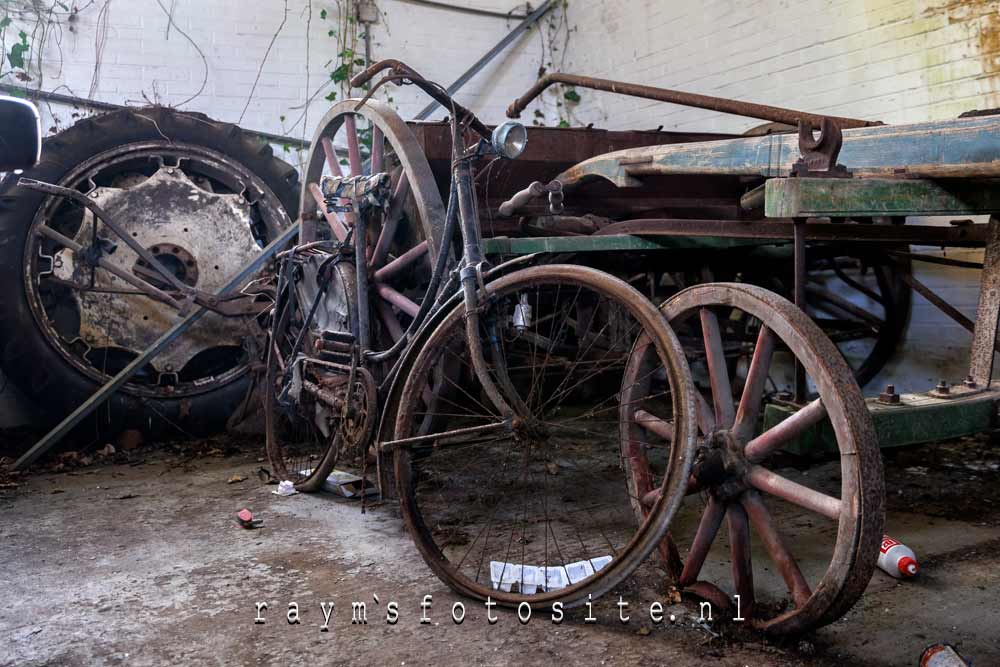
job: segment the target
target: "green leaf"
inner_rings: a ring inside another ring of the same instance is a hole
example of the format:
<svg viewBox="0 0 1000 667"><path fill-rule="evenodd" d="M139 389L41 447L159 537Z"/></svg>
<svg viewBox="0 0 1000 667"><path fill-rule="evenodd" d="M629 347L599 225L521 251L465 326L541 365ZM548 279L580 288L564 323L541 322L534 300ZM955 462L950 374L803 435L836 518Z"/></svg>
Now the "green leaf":
<svg viewBox="0 0 1000 667"><path fill-rule="evenodd" d="M4 18L0 20L0 29L6 28L6 27L10 25L12 21L10 17L8 16L4 16Z"/></svg>
<svg viewBox="0 0 1000 667"><path fill-rule="evenodd" d="M576 103L580 103L581 99L580 95L573 89L569 89L564 92L564 98L568 101Z"/></svg>
<svg viewBox="0 0 1000 667"><path fill-rule="evenodd" d="M570 123L568 121L564 120L560 120L559 124L558 125L559 128L568 128L570 127Z"/></svg>
<svg viewBox="0 0 1000 667"><path fill-rule="evenodd" d="M335 101L337 97L337 93L336 92L332 92L325 96L326 100L331 102Z"/></svg>
<svg viewBox="0 0 1000 667"><path fill-rule="evenodd" d="M320 12L320 18L324 20L327 19L328 14L326 9L322 9Z"/></svg>
<svg viewBox="0 0 1000 667"><path fill-rule="evenodd" d="M284 115L280 115L279 118L280 121L283 122L286 120L286 116Z"/></svg>
<svg viewBox="0 0 1000 667"><path fill-rule="evenodd" d="M336 35L336 31L334 30L329 30L328 33L328 37L335 37Z"/></svg>
<svg viewBox="0 0 1000 667"><path fill-rule="evenodd" d="M7 58L10 64L13 68L17 68L24 69L25 64L24 55L30 48L25 44L17 43L12 46Z"/></svg>

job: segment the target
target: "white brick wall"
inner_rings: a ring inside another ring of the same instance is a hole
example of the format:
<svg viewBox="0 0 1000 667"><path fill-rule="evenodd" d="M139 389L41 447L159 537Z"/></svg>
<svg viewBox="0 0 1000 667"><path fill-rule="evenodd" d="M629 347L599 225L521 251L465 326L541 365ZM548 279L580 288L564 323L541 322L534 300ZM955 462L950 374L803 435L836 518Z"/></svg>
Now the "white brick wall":
<svg viewBox="0 0 1000 667"><path fill-rule="evenodd" d="M645 0L570 3L569 22L579 28L571 43L567 71L819 112L899 123L954 117L966 109L1000 107L1000 3L990 0L956 2L948 0L711 0L705 2ZM582 90L577 114L583 119L614 128L664 126L668 129L742 131L756 124L753 120Z"/></svg>
<svg viewBox="0 0 1000 667"><path fill-rule="evenodd" d="M167 37L167 16L155 0L111 0L108 16L108 37L100 65L99 83L92 97L119 104L142 104L146 99L176 106L199 90L206 68L196 49L172 26ZM249 3L232 0L175 0L173 14L175 25L188 34L206 56L208 76L204 92L181 108L200 111L220 120L238 122L269 44L285 13L283 0ZM241 124L247 128L308 138L329 103L320 94L309 107L309 123L294 125L309 94L328 81L338 44L327 32L336 28L336 3L328 1L288 0L287 19L263 67L257 87ZM412 5L396 0L378 0L384 17L373 29L373 58L400 58L435 81L448 85L519 22ZM536 30L524 35L466 86L458 97L491 121L501 120L507 104L535 80L542 52ZM72 32L64 28L61 46L50 40L45 53L42 88L87 97L96 64L95 39L102 0L81 11ZM403 115L410 118L430 101L413 87L390 91ZM456 0L454 4L504 11L512 9L490 0ZM43 113L53 113L65 124L72 122L69 109L43 105ZM309 26L308 75L306 42L307 22ZM328 11L329 19L319 18L322 10ZM169 10L171 1L160 0Z"/></svg>

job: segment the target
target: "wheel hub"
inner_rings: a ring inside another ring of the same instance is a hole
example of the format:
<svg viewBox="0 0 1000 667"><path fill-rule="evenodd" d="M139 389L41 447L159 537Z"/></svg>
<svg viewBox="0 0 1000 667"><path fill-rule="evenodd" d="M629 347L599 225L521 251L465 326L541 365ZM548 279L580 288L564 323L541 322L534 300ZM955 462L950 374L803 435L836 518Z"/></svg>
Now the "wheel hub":
<svg viewBox="0 0 1000 667"><path fill-rule="evenodd" d="M710 434L699 449L692 468L692 472L700 487L705 488L721 499L733 499L748 488L744 480L750 464L743 452L743 443L728 430L717 430Z"/></svg>
<svg viewBox="0 0 1000 667"><path fill-rule="evenodd" d="M219 292L229 279L261 251L252 232L251 205L242 194L221 194L195 182L178 166L163 166L139 183L123 178L113 186L97 186L88 193L123 230L154 255L184 283L210 293ZM79 339L90 348L118 348L137 353L146 348L179 319L176 310L135 292L132 287L107 271L97 270L65 248L53 259L54 276L88 288L71 290L79 318ZM240 346L246 333L242 320L209 313L164 351L150 365L162 376L177 373L199 354L214 348ZM103 259L162 288L169 287L163 279L150 275L150 268L127 245L98 223L97 227ZM88 209L74 239L86 248L93 245L95 218Z"/></svg>

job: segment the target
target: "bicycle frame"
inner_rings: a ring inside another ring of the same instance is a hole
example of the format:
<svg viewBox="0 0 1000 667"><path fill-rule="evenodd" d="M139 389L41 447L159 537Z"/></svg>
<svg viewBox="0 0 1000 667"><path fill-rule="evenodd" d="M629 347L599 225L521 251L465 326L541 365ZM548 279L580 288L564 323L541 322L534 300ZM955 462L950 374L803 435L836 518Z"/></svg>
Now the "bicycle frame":
<svg viewBox="0 0 1000 667"><path fill-rule="evenodd" d="M380 71L391 68L394 72L372 87L367 97L359 103L359 108L378 87L389 81L414 83L436 100L452 110L451 120L453 167L445 233L438 256L447 258L456 222L461 236L463 252L456 269L465 312L466 331L474 371L491 403L503 416L510 417L517 413L526 415L528 411L500 364L498 375L499 386L486 369L483 342L480 332L480 288L484 287L483 274L487 264L483 250L476 199L472 161L484 153L484 146L489 146L490 134L485 125L470 111L454 102L440 86L429 81L398 61L381 61L357 77L351 84L358 87L362 86ZM434 298L444 261L439 261L423 304L399 342L388 350L378 351L372 349L368 268L365 260L368 248L366 215L361 215L359 203L356 199L346 204L352 212L353 238L349 239L355 260L355 299L357 314L351 323L360 361L379 361L404 352L423 322L444 300ZM463 130L466 126L482 137L475 145L466 148L463 139ZM321 288L310 307L306 327L310 325L319 299L323 297L325 290ZM284 255L291 257L299 248L321 246L325 242L313 242L294 248ZM389 371L384 383L390 383L399 369L398 362ZM496 335L491 335L495 354L500 353L495 343ZM450 280L442 293L449 293Z"/></svg>

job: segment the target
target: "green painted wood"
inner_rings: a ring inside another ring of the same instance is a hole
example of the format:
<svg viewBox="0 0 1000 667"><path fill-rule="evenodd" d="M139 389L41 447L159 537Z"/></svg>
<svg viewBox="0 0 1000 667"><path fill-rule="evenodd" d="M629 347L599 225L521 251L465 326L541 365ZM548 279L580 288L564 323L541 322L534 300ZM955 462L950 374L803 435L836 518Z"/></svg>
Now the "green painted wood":
<svg viewBox="0 0 1000 667"><path fill-rule="evenodd" d="M487 255L522 255L540 253L564 253L630 251L645 251L671 249L718 249L780 243L771 238L762 240L712 237L681 237L621 235L597 235L591 236L530 237L518 238L490 238L482 240L483 252Z"/></svg>
<svg viewBox="0 0 1000 667"><path fill-rule="evenodd" d="M899 405L885 405L872 398L866 402L874 423L880 448L887 448L934 442L983 432L995 427L1000 390L991 390L962 397L943 399L921 394L902 395ZM783 449L797 455L812 455L838 451L831 424L825 420ZM766 430L795 413L794 409L769 403L765 409L763 427Z"/></svg>
<svg viewBox="0 0 1000 667"><path fill-rule="evenodd" d="M765 185L765 216L774 218L934 215L967 215L988 214L1000 211L1000 183L971 180L962 180L823 178L781 178L768 180Z"/></svg>

